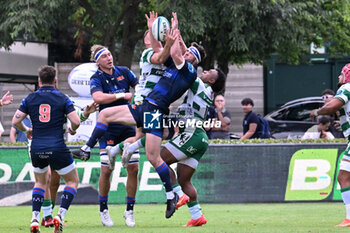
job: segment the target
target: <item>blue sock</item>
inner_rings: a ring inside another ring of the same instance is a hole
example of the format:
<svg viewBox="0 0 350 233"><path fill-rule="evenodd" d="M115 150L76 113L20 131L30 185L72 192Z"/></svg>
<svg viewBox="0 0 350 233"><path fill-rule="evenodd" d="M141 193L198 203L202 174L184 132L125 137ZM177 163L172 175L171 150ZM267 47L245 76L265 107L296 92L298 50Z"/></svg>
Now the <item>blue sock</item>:
<svg viewBox="0 0 350 233"><path fill-rule="evenodd" d="M108 195L106 196L101 196L99 195L100 211L101 212L103 212L103 210L108 209L107 202L108 204Z"/></svg>
<svg viewBox="0 0 350 233"><path fill-rule="evenodd" d="M44 199L45 190L40 188L33 188L32 193L32 211L38 211L40 212L41 207L43 203Z"/></svg>
<svg viewBox="0 0 350 233"><path fill-rule="evenodd" d="M127 206L126 210L129 211L129 210L133 210L136 198L135 200L135 197L131 197L127 196L126 198Z"/></svg>
<svg viewBox="0 0 350 233"><path fill-rule="evenodd" d="M162 181L165 188L166 192L171 192L173 190L170 175L169 168L165 162L159 166L159 167L155 169L160 177Z"/></svg>
<svg viewBox="0 0 350 233"><path fill-rule="evenodd" d="M61 197L61 203L60 207L66 209L67 211L69 207L76 194L77 191L73 187L67 186L64 189L64 190Z"/></svg>
<svg viewBox="0 0 350 233"><path fill-rule="evenodd" d="M91 148L93 148L96 144L102 137L105 133L107 131L108 125L106 125L100 122L97 122L95 127L93 131L91 136L86 144L88 146Z"/></svg>

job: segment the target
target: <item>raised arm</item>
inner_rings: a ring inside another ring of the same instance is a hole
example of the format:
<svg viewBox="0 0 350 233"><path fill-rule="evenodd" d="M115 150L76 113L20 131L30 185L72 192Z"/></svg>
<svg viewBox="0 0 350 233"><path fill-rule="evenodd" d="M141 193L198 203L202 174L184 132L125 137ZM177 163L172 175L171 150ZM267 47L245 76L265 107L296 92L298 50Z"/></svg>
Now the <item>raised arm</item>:
<svg viewBox="0 0 350 233"><path fill-rule="evenodd" d="M179 33L180 33L178 29L176 29L175 31L174 29L175 36L176 38L174 43L172 47L171 46L171 50L170 54L175 64L178 69L181 69L185 62L180 46L179 39Z"/></svg>
<svg viewBox="0 0 350 233"><path fill-rule="evenodd" d="M152 30L152 26L154 21L158 16L158 14L156 12L152 11L153 12L149 12L149 17L146 13L145 16L147 20L147 24L149 33L149 37L152 48L155 53L160 52L163 48L163 47L160 41L158 41L153 37Z"/></svg>
<svg viewBox="0 0 350 233"><path fill-rule="evenodd" d="M187 50L187 47L182 38L181 33L179 33L179 44L182 54L184 55Z"/></svg>
<svg viewBox="0 0 350 233"><path fill-rule="evenodd" d="M169 57L171 48L175 41L176 37L176 34L173 29L169 30L165 37L165 45L163 49L159 52L155 52L152 56L151 59L151 63L156 64L163 64L168 58Z"/></svg>
<svg viewBox="0 0 350 233"><path fill-rule="evenodd" d="M182 38L181 33L179 30L179 42L182 54L185 54L186 50L187 52L187 47ZM172 28L173 30L178 29L178 21L176 12L173 12L172 15L173 16L171 20L172 26Z"/></svg>

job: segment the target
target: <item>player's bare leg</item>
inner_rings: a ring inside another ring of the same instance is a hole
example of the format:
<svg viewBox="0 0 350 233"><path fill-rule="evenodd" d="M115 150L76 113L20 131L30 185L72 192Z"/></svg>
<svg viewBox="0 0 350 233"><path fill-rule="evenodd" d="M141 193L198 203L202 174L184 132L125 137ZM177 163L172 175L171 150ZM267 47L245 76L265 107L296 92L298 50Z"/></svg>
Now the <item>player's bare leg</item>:
<svg viewBox="0 0 350 233"><path fill-rule="evenodd" d="M92 149L101 137L102 138L108 128L108 124L113 122L125 125L133 126L137 124L136 123L129 109L128 105L121 105L119 106L111 107L103 109L100 113L95 127L88 142L84 146L77 150L73 150L72 153L74 158L78 158L85 161L90 158L91 147Z"/></svg>
<svg viewBox="0 0 350 233"><path fill-rule="evenodd" d="M341 193L343 201L345 206L346 212L346 217L343 222L335 226L340 227L349 227L350 225L350 172L345 170L339 170L338 179L341 189ZM350 164L349 162L343 162L342 160L341 164Z"/></svg>
<svg viewBox="0 0 350 233"><path fill-rule="evenodd" d="M146 133L146 154L148 159L157 172L161 179L164 185L166 191L167 201L166 218L170 218L172 216L176 209L176 205L178 201L178 197L179 198L177 194L173 192L173 190L171 182L170 174L168 165L163 161L160 155L160 149L162 138L152 134L148 133Z"/></svg>
<svg viewBox="0 0 350 233"><path fill-rule="evenodd" d="M57 194L60 184L61 177L60 176L55 170L51 170L51 176L50 187L50 191L52 203L52 209L54 208L57 198Z"/></svg>
<svg viewBox="0 0 350 233"><path fill-rule="evenodd" d="M186 227L195 226L199 226L203 225L207 223L207 220L202 213L201 210L200 206L197 200L197 191L195 187L193 185L191 181L191 177L192 177L195 171L193 168L184 164L178 163L177 169L178 181L184 193L188 195L190 199L188 203L187 202L192 219L185 225Z"/></svg>
<svg viewBox="0 0 350 233"><path fill-rule="evenodd" d="M124 145L127 144L127 147L131 144L135 142L139 139L143 137L144 137L144 133L142 133L142 128L136 128L136 134L134 137L130 137L125 140L122 142L112 147L111 146L107 146L106 149L109 159L109 168L114 171L116 157L118 154L122 154L122 165L123 167L127 167L128 165L128 163L134 151L132 151L129 155L127 150L126 152L124 149Z"/></svg>
<svg viewBox="0 0 350 233"><path fill-rule="evenodd" d="M174 170L169 166L170 176L171 174L171 180L174 191L175 192L178 194L179 198L178 203L177 201L176 209L178 209L189 201L189 199L188 194L187 196L185 191L184 193L181 187L178 183L178 180ZM169 165L173 164L178 162L178 161L166 147L163 147L161 151L161 156L164 161Z"/></svg>

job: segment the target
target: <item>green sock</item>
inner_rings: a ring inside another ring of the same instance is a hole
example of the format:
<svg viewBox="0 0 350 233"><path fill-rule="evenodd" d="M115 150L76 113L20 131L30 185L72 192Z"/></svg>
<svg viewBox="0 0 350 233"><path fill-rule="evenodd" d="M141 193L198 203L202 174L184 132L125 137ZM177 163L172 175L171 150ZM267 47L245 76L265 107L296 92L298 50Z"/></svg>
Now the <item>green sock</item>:
<svg viewBox="0 0 350 233"><path fill-rule="evenodd" d="M47 199L46 201L45 199L42 205L43 212L44 216L44 218L51 217L52 217L52 203L50 199Z"/></svg>
<svg viewBox="0 0 350 233"><path fill-rule="evenodd" d="M146 137L142 137L141 139L141 143L144 148L145 146Z"/></svg>
<svg viewBox="0 0 350 233"><path fill-rule="evenodd" d="M121 151L123 151L124 147L124 141L122 141L122 142L118 144Z"/></svg>
<svg viewBox="0 0 350 233"><path fill-rule="evenodd" d="M197 201L193 201L195 202L187 202L187 206L190 208L194 206L199 204L199 202Z"/></svg>
<svg viewBox="0 0 350 233"><path fill-rule="evenodd" d="M54 209L55 205L55 201L52 201L52 211Z"/></svg>

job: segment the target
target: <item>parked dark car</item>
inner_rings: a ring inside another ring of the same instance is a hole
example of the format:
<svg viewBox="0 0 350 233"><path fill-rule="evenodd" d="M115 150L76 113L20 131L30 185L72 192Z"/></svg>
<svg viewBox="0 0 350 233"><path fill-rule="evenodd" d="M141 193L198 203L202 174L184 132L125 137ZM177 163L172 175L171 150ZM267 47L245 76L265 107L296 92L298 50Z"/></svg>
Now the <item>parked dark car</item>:
<svg viewBox="0 0 350 233"><path fill-rule="evenodd" d="M321 97L307 97L298 99L288 102L282 106L278 109L266 115L264 118L268 120L272 137L277 139L284 138L301 138L306 131L311 127L316 124L316 121L310 118L310 113L313 109L320 108L324 103Z"/></svg>

